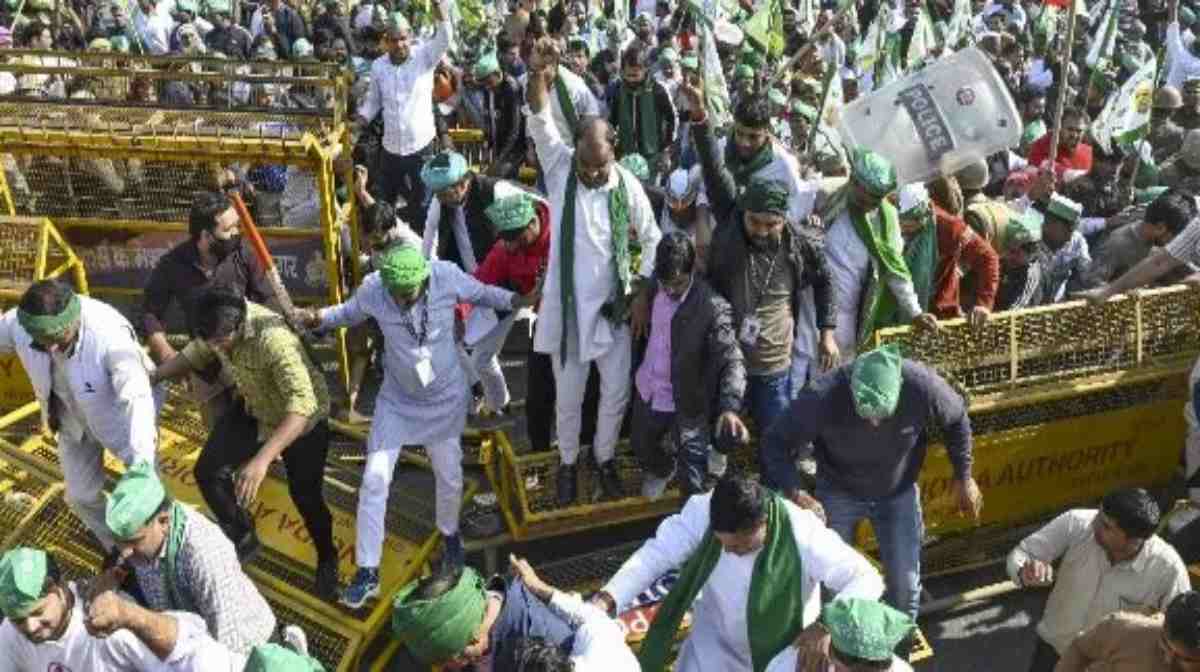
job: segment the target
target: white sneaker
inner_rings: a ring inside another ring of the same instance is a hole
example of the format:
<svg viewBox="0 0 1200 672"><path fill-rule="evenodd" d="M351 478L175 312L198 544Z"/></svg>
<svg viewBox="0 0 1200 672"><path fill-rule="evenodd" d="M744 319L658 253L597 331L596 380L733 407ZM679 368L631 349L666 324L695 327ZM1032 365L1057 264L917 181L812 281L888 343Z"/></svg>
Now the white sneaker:
<svg viewBox="0 0 1200 672"><path fill-rule="evenodd" d="M715 477L719 478L723 477L727 469L728 463L728 456L715 450L710 450L708 457L708 472Z"/></svg>
<svg viewBox="0 0 1200 672"><path fill-rule="evenodd" d="M285 626L283 633L283 639L286 645L299 654L308 656L308 644L306 635L302 629L295 624Z"/></svg>

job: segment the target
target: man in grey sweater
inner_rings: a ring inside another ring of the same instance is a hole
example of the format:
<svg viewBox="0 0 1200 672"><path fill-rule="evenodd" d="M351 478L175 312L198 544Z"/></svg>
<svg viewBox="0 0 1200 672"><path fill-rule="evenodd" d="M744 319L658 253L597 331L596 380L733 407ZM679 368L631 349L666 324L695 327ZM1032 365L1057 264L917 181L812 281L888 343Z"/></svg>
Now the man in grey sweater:
<svg viewBox="0 0 1200 672"><path fill-rule="evenodd" d="M972 476L972 436L965 402L944 379L925 365L901 357L896 346L887 346L865 354L813 381L773 424L764 439L767 445L761 453L775 459L768 468L790 497L799 489L799 479L792 456L807 457L814 452L818 465L816 496L826 511L829 526L851 544L855 525L864 518L869 519L879 542L886 580L885 602L915 619L920 597L920 551L924 526L916 482L925 458L930 424L938 424L956 474L952 489L961 510L978 518L983 498Z"/></svg>

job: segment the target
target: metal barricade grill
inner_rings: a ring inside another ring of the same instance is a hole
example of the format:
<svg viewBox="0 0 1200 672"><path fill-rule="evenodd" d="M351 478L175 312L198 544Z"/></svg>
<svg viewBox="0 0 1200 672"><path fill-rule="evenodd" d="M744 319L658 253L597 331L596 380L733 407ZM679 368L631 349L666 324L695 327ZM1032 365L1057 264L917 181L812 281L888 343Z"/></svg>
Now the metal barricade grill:
<svg viewBox="0 0 1200 672"><path fill-rule="evenodd" d="M1171 385L1166 379L1152 381L1111 388L1043 402L1027 406L1008 407L993 411L984 411L971 414L972 433L978 436L1024 427L1031 427L1057 421L1123 409L1171 398ZM935 440L941 439L936 428L931 428Z"/></svg>

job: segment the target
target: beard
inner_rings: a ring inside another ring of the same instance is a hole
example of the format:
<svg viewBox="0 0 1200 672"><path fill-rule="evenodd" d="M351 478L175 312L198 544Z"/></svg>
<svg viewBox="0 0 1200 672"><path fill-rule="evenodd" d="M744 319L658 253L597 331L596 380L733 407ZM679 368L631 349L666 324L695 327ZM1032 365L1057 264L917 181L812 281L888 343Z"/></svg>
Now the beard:
<svg viewBox="0 0 1200 672"><path fill-rule="evenodd" d="M210 246L210 250L219 261L223 260L235 251L241 246L241 235L236 235L226 239L213 238Z"/></svg>
<svg viewBox="0 0 1200 672"><path fill-rule="evenodd" d="M765 252L774 252L778 251L782 243L781 234L769 234L762 236L750 236L749 241L751 248L756 251Z"/></svg>

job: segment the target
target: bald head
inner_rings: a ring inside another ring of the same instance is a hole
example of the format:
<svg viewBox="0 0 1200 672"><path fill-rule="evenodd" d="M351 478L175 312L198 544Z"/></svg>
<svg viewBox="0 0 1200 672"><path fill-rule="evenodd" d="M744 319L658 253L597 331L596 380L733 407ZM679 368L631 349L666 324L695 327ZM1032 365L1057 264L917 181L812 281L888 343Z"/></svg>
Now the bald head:
<svg viewBox="0 0 1200 672"><path fill-rule="evenodd" d="M604 184L607 180L615 159L614 149L615 133L607 120L601 117L588 115L580 119L575 135L576 155L576 170L579 180L590 188L595 188Z"/></svg>

